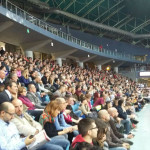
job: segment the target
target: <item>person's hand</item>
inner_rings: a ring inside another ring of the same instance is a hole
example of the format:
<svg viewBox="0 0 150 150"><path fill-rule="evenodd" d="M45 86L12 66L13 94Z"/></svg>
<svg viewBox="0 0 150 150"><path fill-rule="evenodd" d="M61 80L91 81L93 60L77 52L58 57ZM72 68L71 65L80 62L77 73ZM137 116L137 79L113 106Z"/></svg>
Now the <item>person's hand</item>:
<svg viewBox="0 0 150 150"><path fill-rule="evenodd" d="M38 128L34 134L35 135L39 133L39 132Z"/></svg>
<svg viewBox="0 0 150 150"><path fill-rule="evenodd" d="M70 114L71 112L71 110L66 109L65 112L66 114Z"/></svg>
<svg viewBox="0 0 150 150"><path fill-rule="evenodd" d="M130 134L126 137L129 139L130 139L134 137L133 134Z"/></svg>
<svg viewBox="0 0 150 150"><path fill-rule="evenodd" d="M122 146L127 149L131 148L129 147L131 146L127 143L123 143Z"/></svg>
<svg viewBox="0 0 150 150"><path fill-rule="evenodd" d="M71 127L63 129L64 134L71 132L72 132L72 127L70 128Z"/></svg>
<svg viewBox="0 0 150 150"><path fill-rule="evenodd" d="M72 126L73 131L78 130L78 126L76 125L74 126Z"/></svg>
<svg viewBox="0 0 150 150"><path fill-rule="evenodd" d="M131 118L134 119L135 117L134 113L133 115L132 113Z"/></svg>
<svg viewBox="0 0 150 150"><path fill-rule="evenodd" d="M122 119L118 117L116 119L119 124L120 124Z"/></svg>
<svg viewBox="0 0 150 150"><path fill-rule="evenodd" d="M27 138L25 140L25 144L26 146L29 145L35 141L35 138L34 137L30 139L29 137L31 136L27 136Z"/></svg>
<svg viewBox="0 0 150 150"><path fill-rule="evenodd" d="M47 94L45 93L41 93L41 97L45 96Z"/></svg>

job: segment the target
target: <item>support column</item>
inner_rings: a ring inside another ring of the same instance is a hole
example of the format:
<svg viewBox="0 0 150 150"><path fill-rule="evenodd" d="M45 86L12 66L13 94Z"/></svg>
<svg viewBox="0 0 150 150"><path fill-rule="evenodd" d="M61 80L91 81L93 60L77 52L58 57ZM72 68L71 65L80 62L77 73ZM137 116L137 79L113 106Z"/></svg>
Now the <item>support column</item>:
<svg viewBox="0 0 150 150"><path fill-rule="evenodd" d="M118 67L114 67L114 70L117 74L118 72Z"/></svg>
<svg viewBox="0 0 150 150"><path fill-rule="evenodd" d="M97 66L98 68L100 72L102 70L102 66L100 65Z"/></svg>
<svg viewBox="0 0 150 150"><path fill-rule="evenodd" d="M56 58L57 64L60 66L58 67L62 67L62 58Z"/></svg>
<svg viewBox="0 0 150 150"><path fill-rule="evenodd" d="M33 61L33 51L25 51L25 56L27 57L31 57Z"/></svg>
<svg viewBox="0 0 150 150"><path fill-rule="evenodd" d="M84 66L83 62L78 61L80 62L78 62L79 66L79 67L84 68Z"/></svg>

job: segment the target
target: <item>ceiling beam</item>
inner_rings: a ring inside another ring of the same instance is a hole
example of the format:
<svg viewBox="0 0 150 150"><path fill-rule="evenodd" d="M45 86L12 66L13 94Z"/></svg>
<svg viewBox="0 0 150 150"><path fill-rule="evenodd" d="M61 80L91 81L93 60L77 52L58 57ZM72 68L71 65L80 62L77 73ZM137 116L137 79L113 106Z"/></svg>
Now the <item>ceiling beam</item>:
<svg viewBox="0 0 150 150"><path fill-rule="evenodd" d="M76 14L78 14L84 9L91 3L93 2L93 0L89 0L91 1L89 2L85 5L83 5L85 6L81 8Z"/></svg>
<svg viewBox="0 0 150 150"><path fill-rule="evenodd" d="M106 0L100 0L98 3L91 8L84 14L80 17L84 17L92 11L102 3Z"/></svg>
<svg viewBox="0 0 150 150"><path fill-rule="evenodd" d="M131 18L130 18L125 22L117 27L117 28L121 28L122 27L128 23L135 18L133 17Z"/></svg>
<svg viewBox="0 0 150 150"><path fill-rule="evenodd" d="M76 0L72 0L63 10L65 11L74 3L75 3Z"/></svg>
<svg viewBox="0 0 150 150"><path fill-rule="evenodd" d="M104 19L100 22L103 23L109 19L118 12L126 6L123 6L119 8L113 12Z"/></svg>
<svg viewBox="0 0 150 150"><path fill-rule="evenodd" d="M115 27L122 23L127 19L130 18L130 15L127 16L121 20L116 23L113 27Z"/></svg>
<svg viewBox="0 0 150 150"><path fill-rule="evenodd" d="M147 20L141 24L140 25L136 27L132 30L129 32L133 32L136 33L136 32L150 24L150 20Z"/></svg>
<svg viewBox="0 0 150 150"><path fill-rule="evenodd" d="M116 4L103 13L95 19L93 20L96 21L104 15L106 14L114 8L124 1L125 0L122 0L120 1Z"/></svg>

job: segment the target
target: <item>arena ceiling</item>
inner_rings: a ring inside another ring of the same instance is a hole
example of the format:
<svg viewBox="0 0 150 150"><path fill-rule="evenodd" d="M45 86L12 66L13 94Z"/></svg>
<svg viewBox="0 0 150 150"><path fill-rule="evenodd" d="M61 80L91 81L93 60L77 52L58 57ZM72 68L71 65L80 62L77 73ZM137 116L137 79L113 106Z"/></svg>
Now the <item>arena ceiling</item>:
<svg viewBox="0 0 150 150"><path fill-rule="evenodd" d="M65 26L69 26L72 28L81 30L85 32L91 33L101 37L106 37L110 38L114 40L123 41L130 43L134 45L139 45L150 49L150 15L149 17L150 11L150 0L29 0L23 1L25 0L19 0L20 5L23 4L24 8L28 11L35 14L38 13L38 17L48 22L53 22ZM11 0L16 1L18 0Z"/></svg>

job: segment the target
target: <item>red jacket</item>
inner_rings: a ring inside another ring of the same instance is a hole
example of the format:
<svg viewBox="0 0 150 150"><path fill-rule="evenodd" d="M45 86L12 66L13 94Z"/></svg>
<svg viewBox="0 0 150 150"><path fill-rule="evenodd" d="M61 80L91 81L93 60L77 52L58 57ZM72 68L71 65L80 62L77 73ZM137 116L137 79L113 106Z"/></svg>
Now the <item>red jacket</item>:
<svg viewBox="0 0 150 150"><path fill-rule="evenodd" d="M75 147L77 143L81 142L85 142L85 141L81 135L80 133L79 135L77 135L75 139L73 141L71 145L73 148Z"/></svg>

